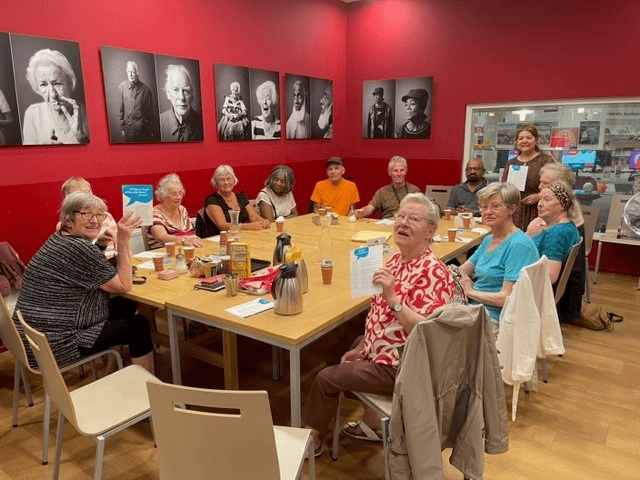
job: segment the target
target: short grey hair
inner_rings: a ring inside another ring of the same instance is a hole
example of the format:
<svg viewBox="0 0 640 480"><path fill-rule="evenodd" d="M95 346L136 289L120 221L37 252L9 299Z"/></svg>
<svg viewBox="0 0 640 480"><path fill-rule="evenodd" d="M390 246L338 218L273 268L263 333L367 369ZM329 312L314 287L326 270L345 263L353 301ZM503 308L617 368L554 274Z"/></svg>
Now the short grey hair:
<svg viewBox="0 0 640 480"><path fill-rule="evenodd" d="M277 105L278 101L278 96L276 86L274 82L269 79L261 84L256 88L256 96L259 104L261 104L264 99L265 95L261 94L264 89L269 89L271 94L271 102L273 106Z"/></svg>
<svg viewBox="0 0 640 480"><path fill-rule="evenodd" d="M80 211L87 208L98 208L103 213L107 213L107 207L104 201L98 197L92 194L78 191L71 193L64 199L60 212L60 231L63 232L68 231L67 222L74 222L76 217L76 212Z"/></svg>
<svg viewBox="0 0 640 480"><path fill-rule="evenodd" d="M488 185L478 191L477 196L479 205L482 206L490 200L493 196L498 196L502 199L506 206L510 207L514 206L518 208L521 201L521 195L518 189L514 186L505 182L496 182Z"/></svg>
<svg viewBox="0 0 640 480"><path fill-rule="evenodd" d="M169 96L169 91L171 88L171 83L170 79L172 74L179 73L183 73L187 78L192 89L193 89L193 83L189 72L184 65L174 65L172 64L167 66L166 71L165 69L166 79L164 89L165 93Z"/></svg>
<svg viewBox="0 0 640 480"><path fill-rule="evenodd" d="M181 187L183 191L186 191L179 177L176 173L171 173L161 178L157 185L155 193L159 201L162 201L162 198L169 196L168 187L172 185L177 185Z"/></svg>
<svg viewBox="0 0 640 480"><path fill-rule="evenodd" d="M62 53L56 50L46 49L41 49L32 55L29 61L26 71L26 77L33 91L39 95L40 93L35 75L36 68L41 65L54 65L60 69L69 88L70 92L74 92L76 85L76 76L70 63Z"/></svg>
<svg viewBox="0 0 640 480"><path fill-rule="evenodd" d="M425 212L425 218L432 224L437 227L440 219L440 210L437 204L430 199L423 193L418 192L407 194L401 201L399 207L401 208L410 203L417 204L424 206Z"/></svg>
<svg viewBox="0 0 640 480"><path fill-rule="evenodd" d="M404 157L397 155L391 157L388 163L388 170L391 171L393 165L397 164L401 164L407 170L408 170L408 166L407 161Z"/></svg>
<svg viewBox="0 0 640 480"><path fill-rule="evenodd" d="M92 188L90 183L82 177L75 176L71 177L64 182L61 188L62 195L63 199L69 194L87 187L92 192Z"/></svg>
<svg viewBox="0 0 640 480"><path fill-rule="evenodd" d="M546 164L540 169L540 175L544 174L549 175L552 179L552 183L556 181L563 181L572 186L574 183L574 176L570 170L566 165L554 162Z"/></svg>
<svg viewBox="0 0 640 480"><path fill-rule="evenodd" d="M136 62L132 61L128 61L127 60L126 69L130 67L131 66L135 68L136 72L139 70L137 65Z"/></svg>
<svg viewBox="0 0 640 480"><path fill-rule="evenodd" d="M234 86L238 88L237 89L238 93L240 93L241 89L239 82L235 81L230 84L230 91L232 91L234 90Z"/></svg>
<svg viewBox="0 0 640 480"><path fill-rule="evenodd" d="M234 186L239 182L232 167L228 165L219 165L214 172L211 178L211 182L214 187L218 188L218 178L224 175L231 175L234 182Z"/></svg>

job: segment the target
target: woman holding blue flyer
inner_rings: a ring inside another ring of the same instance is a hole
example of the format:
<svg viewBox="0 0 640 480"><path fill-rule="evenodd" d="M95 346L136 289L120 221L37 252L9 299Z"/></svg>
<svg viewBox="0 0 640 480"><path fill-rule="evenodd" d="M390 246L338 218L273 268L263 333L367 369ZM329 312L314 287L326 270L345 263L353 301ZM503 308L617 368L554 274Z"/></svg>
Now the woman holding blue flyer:
<svg viewBox="0 0 640 480"><path fill-rule="evenodd" d="M140 218L130 213L125 214L117 224L117 266L112 265L95 243L106 215L106 206L100 198L85 192L74 192L65 197L60 214L60 227L35 254L26 269L16 306L28 324L46 335L59 366L68 365L87 355L102 351L116 345L128 345L132 361L153 373L154 369L153 347L149 323L145 317L135 313L135 303L110 294L126 293L132 289L132 274L130 240L132 232L142 224ZM23 338L32 367L37 365L14 312L14 320Z"/></svg>

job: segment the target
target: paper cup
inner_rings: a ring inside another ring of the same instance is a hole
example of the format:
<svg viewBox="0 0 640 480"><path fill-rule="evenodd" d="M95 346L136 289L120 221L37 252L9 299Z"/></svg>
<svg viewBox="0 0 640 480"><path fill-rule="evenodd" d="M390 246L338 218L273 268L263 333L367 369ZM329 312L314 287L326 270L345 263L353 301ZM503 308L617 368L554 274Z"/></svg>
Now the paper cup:
<svg viewBox="0 0 640 480"><path fill-rule="evenodd" d="M447 231L448 235L448 241L451 242L455 242L456 240L457 233L457 229L453 228L449 228Z"/></svg>
<svg viewBox="0 0 640 480"><path fill-rule="evenodd" d="M284 222L276 222L276 224L277 232L282 233L284 229Z"/></svg>
<svg viewBox="0 0 640 480"><path fill-rule="evenodd" d="M323 284L331 284L333 267L331 266L322 266L321 268Z"/></svg>
<svg viewBox="0 0 640 480"><path fill-rule="evenodd" d="M468 229L470 228L471 224L471 216L465 215L463 215L462 218L463 224L463 228Z"/></svg>
<svg viewBox="0 0 640 480"><path fill-rule="evenodd" d="M171 257L175 256L175 250L176 246L175 242L165 242L165 248L168 256Z"/></svg>
<svg viewBox="0 0 640 480"><path fill-rule="evenodd" d="M164 267L164 255L154 255L153 260L155 272L159 272L163 271Z"/></svg>
<svg viewBox="0 0 640 480"><path fill-rule="evenodd" d="M356 217L358 220L362 220L364 217L364 210L362 209L357 209L356 212Z"/></svg>
<svg viewBox="0 0 640 480"><path fill-rule="evenodd" d="M451 219L452 211L451 209L445 209L444 212L444 218L445 220L449 220Z"/></svg>
<svg viewBox="0 0 640 480"><path fill-rule="evenodd" d="M195 248L192 246L184 246L183 250L185 257L185 261L190 262L194 260L195 256Z"/></svg>
<svg viewBox="0 0 640 480"><path fill-rule="evenodd" d="M327 213L326 209L324 208L319 208L317 211L320 217L321 216L325 216Z"/></svg>

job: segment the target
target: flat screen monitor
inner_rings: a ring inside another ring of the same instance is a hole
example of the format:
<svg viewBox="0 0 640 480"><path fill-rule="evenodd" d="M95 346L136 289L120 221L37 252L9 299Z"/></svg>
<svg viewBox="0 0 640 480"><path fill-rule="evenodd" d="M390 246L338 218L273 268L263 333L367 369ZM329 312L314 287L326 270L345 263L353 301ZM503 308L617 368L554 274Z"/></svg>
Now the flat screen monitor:
<svg viewBox="0 0 640 480"><path fill-rule="evenodd" d="M630 169L636 169L640 168L639 165L638 160L640 156L640 150L636 150L638 151L632 151L630 155L630 159L629 166Z"/></svg>
<svg viewBox="0 0 640 480"><path fill-rule="evenodd" d="M582 169L586 167L593 167L595 163L596 157L596 150L568 150L563 152L562 157L562 163L567 165L571 169L577 170Z"/></svg>

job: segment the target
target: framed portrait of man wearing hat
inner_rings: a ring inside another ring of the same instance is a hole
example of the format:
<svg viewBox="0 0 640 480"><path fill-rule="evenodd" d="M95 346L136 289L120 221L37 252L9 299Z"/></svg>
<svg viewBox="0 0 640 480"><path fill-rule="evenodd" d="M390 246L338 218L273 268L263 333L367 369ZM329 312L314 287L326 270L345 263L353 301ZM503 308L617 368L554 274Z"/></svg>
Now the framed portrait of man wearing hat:
<svg viewBox="0 0 640 480"><path fill-rule="evenodd" d="M394 138L394 130L395 104L393 100L395 96L395 80L389 79L387 80L364 81L363 86L362 130L362 138Z"/></svg>

